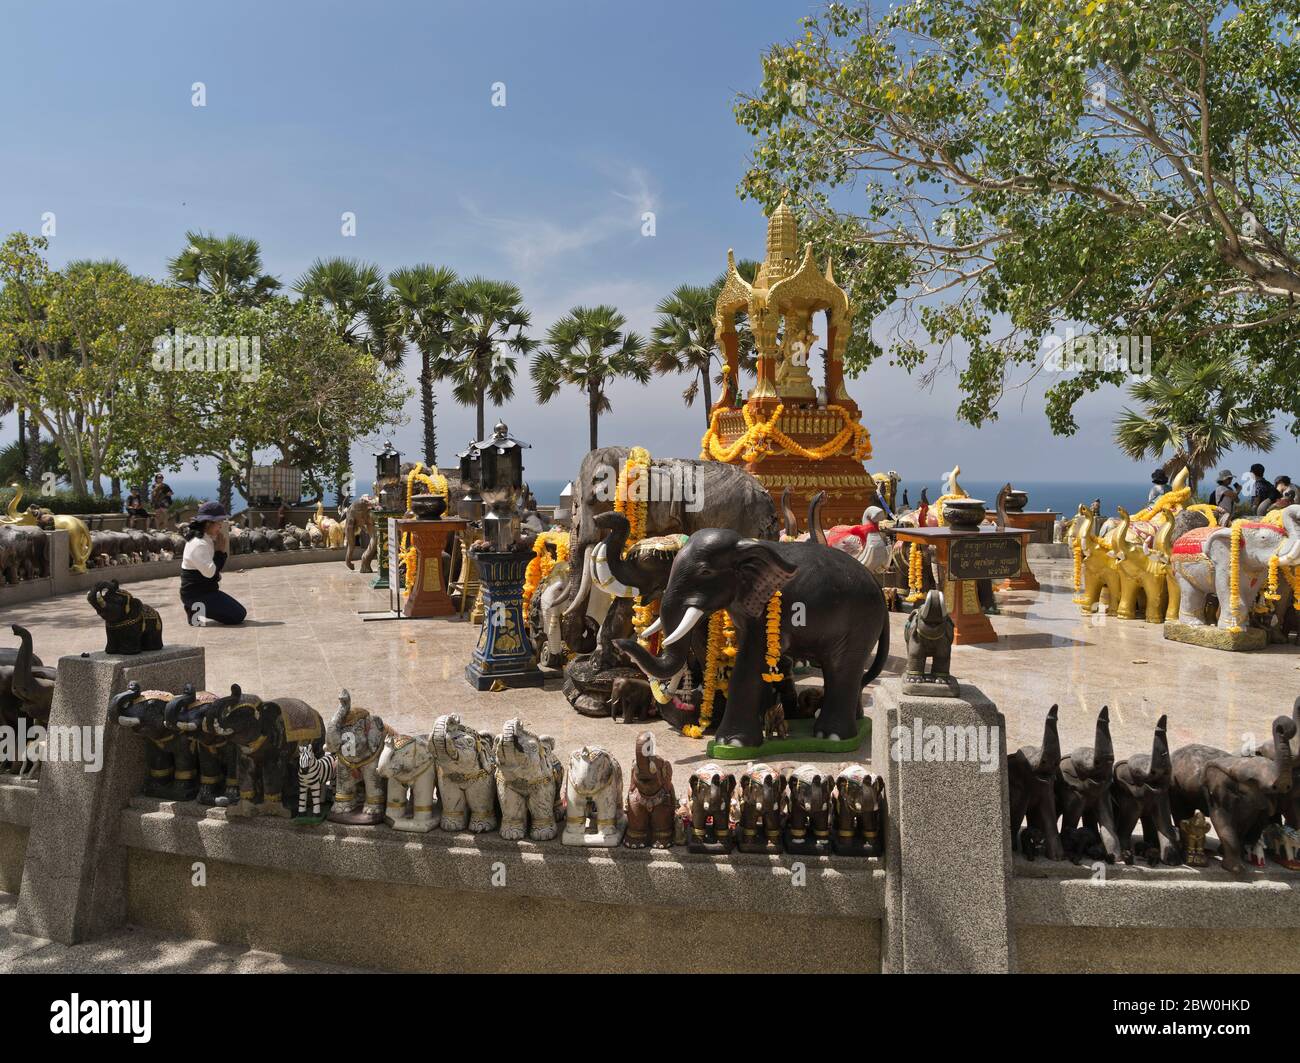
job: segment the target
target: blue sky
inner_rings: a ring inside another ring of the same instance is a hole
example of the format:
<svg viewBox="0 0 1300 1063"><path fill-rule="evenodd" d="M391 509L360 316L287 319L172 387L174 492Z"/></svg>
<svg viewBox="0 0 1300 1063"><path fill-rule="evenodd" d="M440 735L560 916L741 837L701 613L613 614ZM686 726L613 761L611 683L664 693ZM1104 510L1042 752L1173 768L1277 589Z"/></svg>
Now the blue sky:
<svg viewBox="0 0 1300 1063"><path fill-rule="evenodd" d="M658 300L680 282L707 282L724 267L727 249L761 258L765 226L756 206L735 194L752 143L731 116L734 97L757 86L763 49L796 34L799 17L815 6L802 0L656 0L652 3L502 0L471 2L227 2L219 4L1 3L7 41L0 90L8 104L0 118L0 231L37 231L46 210L58 217L50 260L117 256L139 272L160 276L189 228L256 236L269 270L291 284L316 256L358 256L390 268L426 261L518 282L534 315L535 336L572 305L613 302L646 334ZM1113 394L1080 404L1081 439L1052 438L1037 393L1006 399L1000 424L978 431L952 422L958 396L950 379L925 392L905 373L880 364L849 385L876 443L873 467L930 479L959 460L972 479L1146 479L1147 472L1114 453L1108 425L1121 399ZM704 414L682 407L683 377L614 386L601 442L641 443L657 454L695 455ZM520 374L515 400L500 413L520 436L534 442L528 470L537 477L571 476L586 446L586 411L573 393L535 407L527 374ZM454 405L444 389L438 406L441 463L473 435L473 412ZM1296 443L1287 438L1266 464L1298 473ZM393 434L402 450L416 451L418 406L411 401L409 424ZM342 237L340 215L356 212L356 237ZM640 234L645 210L656 214L655 236ZM206 87L206 107L191 106L192 84ZM506 107L491 106L495 82L505 83ZM353 454L359 470L371 467L361 447ZM0 426L0 439L14 435L11 417Z"/></svg>

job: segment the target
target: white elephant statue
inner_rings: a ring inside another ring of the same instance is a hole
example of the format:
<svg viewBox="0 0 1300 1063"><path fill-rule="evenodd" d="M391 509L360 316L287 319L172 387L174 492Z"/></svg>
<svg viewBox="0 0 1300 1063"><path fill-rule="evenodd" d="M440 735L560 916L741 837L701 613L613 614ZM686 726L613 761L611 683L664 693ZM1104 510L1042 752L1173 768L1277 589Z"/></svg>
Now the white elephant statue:
<svg viewBox="0 0 1300 1063"><path fill-rule="evenodd" d="M385 737L377 767L378 773L388 781L388 801L384 821L395 830L410 832L427 833L439 826L440 816L435 800L435 782L434 759L426 739L390 734ZM408 795L412 806L412 815L406 816Z"/></svg>
<svg viewBox="0 0 1300 1063"><path fill-rule="evenodd" d="M494 742L496 788L501 810L501 838L520 841L526 835L535 841L546 841L556 837L561 809L560 796L564 773L563 767L554 753L554 738L532 734L518 717L506 723Z"/></svg>
<svg viewBox="0 0 1300 1063"><path fill-rule="evenodd" d="M493 830L497 825L495 776L491 737L463 724L458 714L444 714L437 719L429 739L429 745L436 763L438 792L442 803L441 827L447 831L468 830L475 833Z"/></svg>
<svg viewBox="0 0 1300 1063"><path fill-rule="evenodd" d="M363 708L352 706L350 692L345 688L340 692L338 709L326 724L325 748L337 757L335 804L330 817L332 821L363 825L380 823L383 817L386 787L378 769L378 763L384 744L385 737L393 733L378 716Z"/></svg>
<svg viewBox="0 0 1300 1063"><path fill-rule="evenodd" d="M623 809L622 770L617 760L603 748L585 746L571 754L566 783L567 810L565 827L561 837L563 844L575 846L618 847L622 842L626 827L626 816ZM588 819L594 819L594 832L588 833Z"/></svg>
<svg viewBox="0 0 1300 1063"><path fill-rule="evenodd" d="M1240 539L1237 596L1231 593L1232 578L1231 563L1233 528L1198 527L1179 537L1172 546L1172 570L1179 594L1178 621L1186 625L1202 626L1207 594L1214 593L1220 604L1217 627L1230 630L1244 626L1261 588L1266 582L1271 558L1277 556L1279 566L1288 567L1300 563L1300 505L1293 505L1276 512L1280 526L1272 520L1235 522Z"/></svg>

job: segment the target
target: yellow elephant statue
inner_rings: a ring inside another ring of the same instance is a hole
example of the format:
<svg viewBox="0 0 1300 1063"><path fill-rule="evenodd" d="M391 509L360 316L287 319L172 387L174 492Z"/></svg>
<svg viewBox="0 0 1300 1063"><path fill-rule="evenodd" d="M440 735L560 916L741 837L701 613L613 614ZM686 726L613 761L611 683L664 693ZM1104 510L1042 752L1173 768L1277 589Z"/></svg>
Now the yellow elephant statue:
<svg viewBox="0 0 1300 1063"><path fill-rule="evenodd" d="M1169 585L1172 581L1170 559L1173 523L1168 514L1160 514L1150 545L1141 536L1130 536L1131 523L1128 511L1118 507L1119 521L1112 535L1120 581L1120 596L1115 615L1120 619L1137 618L1140 596L1146 623L1163 623L1167 618L1176 619L1176 602L1174 616L1168 617Z"/></svg>
<svg viewBox="0 0 1300 1063"><path fill-rule="evenodd" d="M12 484L15 492L8 505L6 517L0 518L0 523L68 531L71 572L85 573L91 550L91 538L88 528L78 517L66 514L52 514L47 510L34 506L21 513L17 510L23 494L23 488L17 484Z"/></svg>
<svg viewBox="0 0 1300 1063"><path fill-rule="evenodd" d="M1080 505L1076 516L1067 529L1066 538L1072 549L1075 562L1075 589L1080 592L1074 599L1085 614L1095 611L1104 593L1112 610L1116 608L1121 592L1121 579L1116 559L1116 528L1105 538L1094 534L1095 516L1087 506Z"/></svg>

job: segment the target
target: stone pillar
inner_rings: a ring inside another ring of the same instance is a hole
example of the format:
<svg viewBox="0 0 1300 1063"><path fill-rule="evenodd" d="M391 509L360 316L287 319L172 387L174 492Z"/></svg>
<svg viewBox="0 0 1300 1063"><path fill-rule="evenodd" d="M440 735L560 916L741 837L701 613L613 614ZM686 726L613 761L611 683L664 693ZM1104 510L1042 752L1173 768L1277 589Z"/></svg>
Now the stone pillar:
<svg viewBox="0 0 1300 1063"><path fill-rule="evenodd" d="M1010 916L1011 866L1004 718L976 687L962 683L957 699L902 695L899 680L891 677L876 687L872 763L885 774L887 787L886 898L884 969L896 973L1006 973L1013 968ZM981 750L994 770L981 770Z"/></svg>
<svg viewBox="0 0 1300 1063"><path fill-rule="evenodd" d="M47 534L47 566L52 588L52 594L56 595L66 593L73 590L73 575L71 571L69 533L65 530L57 529Z"/></svg>
<svg viewBox="0 0 1300 1063"><path fill-rule="evenodd" d="M145 771L144 743L109 719L108 702L134 679L145 689L179 691L187 682L202 690L205 679L205 659L202 647L174 646L133 656L108 655L102 652L60 657L50 727L91 727L103 758L98 771L87 771L84 761L44 762L29 832L15 931L71 945L110 932L125 921L126 852L119 839L119 820L130 798L142 790Z"/></svg>

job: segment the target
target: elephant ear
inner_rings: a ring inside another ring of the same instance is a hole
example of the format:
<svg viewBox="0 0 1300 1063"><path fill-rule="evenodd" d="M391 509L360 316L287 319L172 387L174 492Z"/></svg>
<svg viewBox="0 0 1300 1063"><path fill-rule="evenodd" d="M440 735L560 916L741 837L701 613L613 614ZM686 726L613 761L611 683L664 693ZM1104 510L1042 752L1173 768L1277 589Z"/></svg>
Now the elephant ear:
<svg viewBox="0 0 1300 1063"><path fill-rule="evenodd" d="M768 601L774 592L782 588L798 572L798 567L783 558L771 543L752 539L742 539L737 543L735 568L739 577L738 584L741 589L735 600L744 614L755 619L763 617Z"/></svg>

